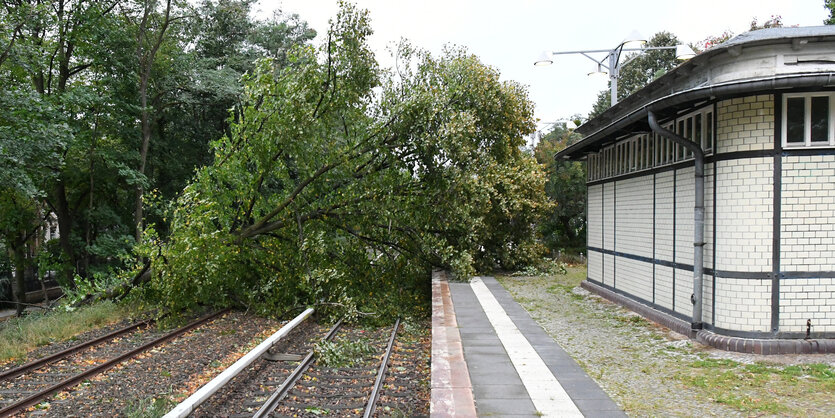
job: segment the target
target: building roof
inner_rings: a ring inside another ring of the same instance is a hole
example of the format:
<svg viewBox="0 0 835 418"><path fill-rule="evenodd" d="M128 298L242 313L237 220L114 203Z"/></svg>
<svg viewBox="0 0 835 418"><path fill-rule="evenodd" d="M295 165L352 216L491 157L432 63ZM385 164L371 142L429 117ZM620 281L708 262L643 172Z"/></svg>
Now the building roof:
<svg viewBox="0 0 835 418"><path fill-rule="evenodd" d="M795 72L775 71L774 66L730 73L730 63L748 58L760 59L757 55L776 47L802 55L809 45L820 42L835 42L835 26L825 26L763 29L744 33L711 48L676 67L575 130L586 138L557 153L555 158L578 159L622 135L648 128L646 121L647 111L651 110L662 116L673 115L676 111L718 98L773 91L780 88L801 87L835 87L835 48L828 48L826 56L813 56L814 67L798 66ZM757 52L746 54L748 50Z"/></svg>

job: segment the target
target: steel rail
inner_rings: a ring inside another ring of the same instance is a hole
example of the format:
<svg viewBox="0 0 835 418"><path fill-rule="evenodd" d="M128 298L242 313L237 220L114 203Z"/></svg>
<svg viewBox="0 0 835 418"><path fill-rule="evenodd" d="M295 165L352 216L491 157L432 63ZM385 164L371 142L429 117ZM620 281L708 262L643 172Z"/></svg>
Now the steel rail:
<svg viewBox="0 0 835 418"><path fill-rule="evenodd" d="M315 309L309 308L303 312L285 325L281 329L274 333L208 383L204 385L194 393L166 414L163 418L183 418L189 415L199 406L253 363L260 358L274 345L281 339L285 337L300 324L309 318L313 313Z"/></svg>
<svg viewBox="0 0 835 418"><path fill-rule="evenodd" d="M81 343L45 357L31 361L13 369L10 369L0 373L0 380L6 380L39 368L44 365L60 360L72 354L92 346L114 339L114 338L132 331L143 326L149 326L156 321L152 320L141 321L86 342Z"/></svg>
<svg viewBox="0 0 835 418"><path fill-rule="evenodd" d="M286 396L289 391L301 377L311 365L315 357L315 349L314 347L301 362L285 380L282 384L265 402L261 407L253 416L253 418L260 418L268 415L275 410L278 405ZM343 321L341 320L336 323L321 341L327 341L331 340L341 326Z"/></svg>
<svg viewBox="0 0 835 418"><path fill-rule="evenodd" d="M230 310L227 308L201 318L150 342L120 355L108 361L42 390L22 400L8 406L4 408L0 409L0 417L8 416L12 414L23 410L38 403L43 399L52 394L65 388L73 386L89 378L105 371L113 367L127 359L131 358L158 345L169 341L220 316Z"/></svg>
<svg viewBox="0 0 835 418"><path fill-rule="evenodd" d="M377 375L373 389L364 412L363 418L368 418L372 417L376 409L376 404L378 400L383 383L388 364L393 348L400 322L400 318L398 318L392 331L385 354L379 369Z"/></svg>

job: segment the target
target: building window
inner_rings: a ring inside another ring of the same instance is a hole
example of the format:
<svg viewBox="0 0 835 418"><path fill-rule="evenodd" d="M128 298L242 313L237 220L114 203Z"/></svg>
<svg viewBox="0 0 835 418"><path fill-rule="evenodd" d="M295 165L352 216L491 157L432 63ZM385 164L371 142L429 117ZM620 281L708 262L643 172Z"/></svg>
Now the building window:
<svg viewBox="0 0 835 418"><path fill-rule="evenodd" d="M668 139L652 133L639 133L623 139L619 140L614 144L606 146L597 153L588 155L588 181L600 180L672 164L694 158L692 152ZM711 153L714 140L713 119L713 106L707 106L700 109L666 122L661 126L701 145L706 155Z"/></svg>
<svg viewBox="0 0 835 418"><path fill-rule="evenodd" d="M678 122L676 133L700 145L705 154L712 152L713 136L713 118L712 105L677 118ZM684 159L694 158L691 151L682 149L681 152Z"/></svg>
<svg viewBox="0 0 835 418"><path fill-rule="evenodd" d="M833 108L833 99L835 93L818 92L816 93L788 94L783 95L782 130L782 143L784 147L798 147L835 146L835 131L833 127L835 120L835 108Z"/></svg>

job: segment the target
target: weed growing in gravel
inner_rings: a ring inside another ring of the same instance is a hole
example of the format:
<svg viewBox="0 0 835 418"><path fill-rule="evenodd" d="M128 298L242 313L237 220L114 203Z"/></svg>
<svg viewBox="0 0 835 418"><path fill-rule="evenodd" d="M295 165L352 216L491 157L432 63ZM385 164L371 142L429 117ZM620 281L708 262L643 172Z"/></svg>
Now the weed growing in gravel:
<svg viewBox="0 0 835 418"><path fill-rule="evenodd" d="M715 402L728 405L744 412L755 413L786 413L790 415L803 414L803 410L795 410L784 400L816 393L832 393L835 389L835 370L830 366L823 364L811 364L787 366L772 365L763 363L745 364L726 359L704 358L693 362L679 372L677 378L686 385L702 389Z"/></svg>
<svg viewBox="0 0 835 418"><path fill-rule="evenodd" d="M326 367L332 368L353 366L361 362L363 358L376 352L367 338L361 338L356 340L345 340L337 342L325 341L316 344L315 349L319 361Z"/></svg>
<svg viewBox="0 0 835 418"><path fill-rule="evenodd" d="M331 410L322 408L316 407L307 407L304 411L315 415L326 415L330 413L330 411Z"/></svg>
<svg viewBox="0 0 835 418"><path fill-rule="evenodd" d="M28 351L53 342L71 339L77 335L92 329L101 327L128 317L133 310L131 306L124 304L116 304L109 302L103 302L69 312L56 310L45 313L38 312L29 314L21 318L11 318L3 322L0 328L0 362L18 359L22 360Z"/></svg>
<svg viewBox="0 0 835 418"><path fill-rule="evenodd" d="M124 416L128 418L156 418L161 417L176 405L173 401L164 396L160 397L151 397L130 402L126 408L122 411Z"/></svg>
<svg viewBox="0 0 835 418"><path fill-rule="evenodd" d="M566 295L575 300L581 300L585 298L585 296L581 294L574 292L575 286L563 284L555 284L549 287L545 290L551 294L562 293Z"/></svg>
<svg viewBox="0 0 835 418"><path fill-rule="evenodd" d="M402 321L402 327L400 331L402 335L412 336L417 335L421 335L425 329L425 325L421 325L417 319L410 318Z"/></svg>

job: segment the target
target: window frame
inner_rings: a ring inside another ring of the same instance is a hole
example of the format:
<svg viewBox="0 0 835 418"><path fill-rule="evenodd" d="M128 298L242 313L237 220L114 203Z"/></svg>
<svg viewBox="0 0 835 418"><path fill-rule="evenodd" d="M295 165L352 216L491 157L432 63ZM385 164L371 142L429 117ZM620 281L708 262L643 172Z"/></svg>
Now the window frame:
<svg viewBox="0 0 835 418"><path fill-rule="evenodd" d="M783 148L795 149L800 148L822 148L835 146L835 105L835 92L829 91L819 91L817 92L791 93L783 93L781 101L781 143ZM813 97L827 97L829 110L827 140L825 141L811 141L811 135L812 126L811 119L811 102ZM804 104L803 114L804 118L803 128L804 138L803 142L795 143L788 143L787 138L788 98L804 98Z"/></svg>
<svg viewBox="0 0 835 418"><path fill-rule="evenodd" d="M671 165L693 159L693 153L669 139L651 132L642 132L623 138L603 147L597 152L593 162L588 169L595 174L589 176L589 181L595 181L618 177L629 174ZM660 126L699 144L706 155L712 154L716 133L713 124L715 120L714 104L710 104L700 108L666 121ZM698 132L700 138L694 138Z"/></svg>

